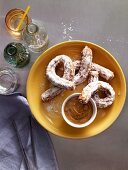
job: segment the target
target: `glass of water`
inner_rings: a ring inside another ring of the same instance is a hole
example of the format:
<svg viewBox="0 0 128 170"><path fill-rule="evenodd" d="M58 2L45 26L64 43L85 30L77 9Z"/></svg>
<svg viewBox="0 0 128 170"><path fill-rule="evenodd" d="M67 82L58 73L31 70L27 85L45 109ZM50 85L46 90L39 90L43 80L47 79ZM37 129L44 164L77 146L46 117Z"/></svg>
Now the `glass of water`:
<svg viewBox="0 0 128 170"><path fill-rule="evenodd" d="M0 94L6 95L11 93L15 91L18 86L17 87L18 82L17 75L14 70L8 67L2 67L4 68L0 68Z"/></svg>
<svg viewBox="0 0 128 170"><path fill-rule="evenodd" d="M22 34L22 38L26 44L30 51L31 50L33 52L37 53L40 52L44 51L47 48L48 44L48 35L44 26L42 22L33 20L32 23L28 24L24 30L23 30Z"/></svg>

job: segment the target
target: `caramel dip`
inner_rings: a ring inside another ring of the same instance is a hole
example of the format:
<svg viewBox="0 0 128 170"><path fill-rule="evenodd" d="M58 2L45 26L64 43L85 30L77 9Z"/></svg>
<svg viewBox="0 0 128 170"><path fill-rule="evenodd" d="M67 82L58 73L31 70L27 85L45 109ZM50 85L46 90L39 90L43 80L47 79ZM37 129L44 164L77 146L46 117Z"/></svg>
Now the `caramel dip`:
<svg viewBox="0 0 128 170"><path fill-rule="evenodd" d="M65 115L69 121L70 120L73 123L78 124L82 124L88 121L89 121L92 116L93 112L93 107L90 101L86 104L84 104L80 103L78 97L80 96L75 96L71 98L70 98L66 104L65 105L64 109Z"/></svg>

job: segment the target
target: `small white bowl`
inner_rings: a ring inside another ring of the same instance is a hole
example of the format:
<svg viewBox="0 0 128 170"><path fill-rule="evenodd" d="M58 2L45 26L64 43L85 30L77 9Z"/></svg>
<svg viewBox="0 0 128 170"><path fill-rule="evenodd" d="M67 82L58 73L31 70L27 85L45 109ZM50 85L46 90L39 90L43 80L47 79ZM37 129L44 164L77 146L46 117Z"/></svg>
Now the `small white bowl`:
<svg viewBox="0 0 128 170"><path fill-rule="evenodd" d="M91 98L89 101L91 102L93 109L93 113L91 118L86 122L82 124L77 124L70 121L66 116L64 110L64 108L66 104L72 97L78 96L82 93L74 93L72 94L65 99L62 105L61 111L63 119L64 119L66 123L67 123L71 126L77 128L81 128L85 127L89 125L93 122L96 117L97 113L97 107L95 101Z"/></svg>

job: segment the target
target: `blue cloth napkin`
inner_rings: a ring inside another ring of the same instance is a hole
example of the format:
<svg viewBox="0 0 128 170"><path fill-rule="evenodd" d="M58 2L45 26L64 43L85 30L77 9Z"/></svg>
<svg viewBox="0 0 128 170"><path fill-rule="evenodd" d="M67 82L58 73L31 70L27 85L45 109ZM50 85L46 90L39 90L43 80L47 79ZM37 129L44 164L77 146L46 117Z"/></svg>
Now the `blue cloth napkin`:
<svg viewBox="0 0 128 170"><path fill-rule="evenodd" d="M26 168L23 157L17 138L15 130L12 124L12 122L14 119L17 126L19 134L20 134L23 145L27 153L28 159L30 164L34 167L33 163L34 158L33 157L32 150L32 146L30 138L31 138L30 133L30 123L29 119L31 115L31 114L26 98L22 96L22 95L18 93L15 93L10 95L4 96L5 95L0 95L0 170L25 170ZM41 127L33 118L32 120L32 124L34 140L35 150L37 163L37 167L35 169L40 170L58 170L58 166L55 154L51 140L46 130ZM34 170L34 168L30 169Z"/></svg>

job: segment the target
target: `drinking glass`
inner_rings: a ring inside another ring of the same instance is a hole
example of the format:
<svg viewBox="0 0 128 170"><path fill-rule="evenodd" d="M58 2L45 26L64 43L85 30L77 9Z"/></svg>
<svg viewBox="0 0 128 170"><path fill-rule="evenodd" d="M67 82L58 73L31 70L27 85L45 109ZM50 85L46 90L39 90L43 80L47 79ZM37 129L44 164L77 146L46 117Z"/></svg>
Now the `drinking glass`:
<svg viewBox="0 0 128 170"><path fill-rule="evenodd" d="M28 24L25 28L22 33L22 38L26 44L29 49L30 50L35 53L41 52L45 50L47 48L48 44L48 35L43 23L42 22L33 20L32 23Z"/></svg>
<svg viewBox="0 0 128 170"><path fill-rule="evenodd" d="M30 23L31 23L31 19L27 14L25 17L23 21L19 30L16 29L21 19L25 12L21 9L14 8L16 9L11 9L6 15L5 19L5 23L8 31L14 38L19 39L21 38L21 34L24 28Z"/></svg>
<svg viewBox="0 0 128 170"><path fill-rule="evenodd" d="M11 93L15 91L17 87L18 82L17 75L14 70L8 67L4 67L2 68L1 66L0 71L0 94L2 94L6 95Z"/></svg>

